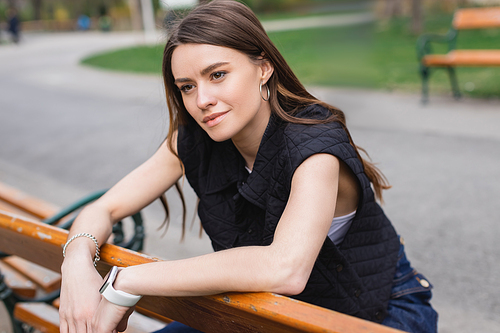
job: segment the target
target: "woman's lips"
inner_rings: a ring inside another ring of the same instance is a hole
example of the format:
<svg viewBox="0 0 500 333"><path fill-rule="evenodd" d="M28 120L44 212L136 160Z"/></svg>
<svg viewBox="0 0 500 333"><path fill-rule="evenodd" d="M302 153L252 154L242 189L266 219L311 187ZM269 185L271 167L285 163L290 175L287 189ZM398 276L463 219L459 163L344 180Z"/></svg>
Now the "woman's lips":
<svg viewBox="0 0 500 333"><path fill-rule="evenodd" d="M212 127L220 123L225 117L229 111L224 111L226 112L217 112L204 117L203 119L203 123L205 123L208 127Z"/></svg>

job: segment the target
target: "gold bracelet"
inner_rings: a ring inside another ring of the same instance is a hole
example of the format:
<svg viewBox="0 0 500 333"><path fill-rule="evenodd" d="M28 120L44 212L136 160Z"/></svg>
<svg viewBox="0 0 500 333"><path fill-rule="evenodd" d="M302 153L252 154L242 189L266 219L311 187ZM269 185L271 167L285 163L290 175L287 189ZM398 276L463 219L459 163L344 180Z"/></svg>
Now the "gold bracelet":
<svg viewBox="0 0 500 333"><path fill-rule="evenodd" d="M99 255L100 251L97 239L92 235L87 233L79 233L70 238L65 244L63 248L63 258L65 258L66 254L66 249L69 244L74 240L79 237L85 237L89 238L94 242L96 247L96 251L94 259L94 267L96 267L97 263L100 259Z"/></svg>

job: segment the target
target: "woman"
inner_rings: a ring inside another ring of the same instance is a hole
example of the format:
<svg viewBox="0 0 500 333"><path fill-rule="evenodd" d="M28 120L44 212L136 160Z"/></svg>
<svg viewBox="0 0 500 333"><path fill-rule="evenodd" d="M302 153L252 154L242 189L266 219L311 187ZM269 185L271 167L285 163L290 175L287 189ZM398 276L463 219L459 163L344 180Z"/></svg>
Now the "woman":
<svg viewBox="0 0 500 333"><path fill-rule="evenodd" d="M238 2L217 0L194 9L171 33L164 52L163 72L170 118L168 139L149 160L122 180L99 200L84 210L74 223L65 247L60 315L62 332L109 331L123 329L132 304L142 295L187 296L215 294L230 291L265 291L289 295L297 299L391 326L415 332L431 332L436 330L437 315L429 305L430 285L410 267L397 234L377 203L372 187L380 200L382 190L388 188L382 174L370 163L362 159L348 132L342 112L316 99L305 90L268 37L258 20L248 8ZM200 199L198 214L216 252L191 259L153 263L123 269L102 287L104 298L97 292L103 281L93 266L98 248L111 232L112 223L141 209L160 196L180 179L184 174ZM177 323L166 327L165 332L191 330Z"/></svg>

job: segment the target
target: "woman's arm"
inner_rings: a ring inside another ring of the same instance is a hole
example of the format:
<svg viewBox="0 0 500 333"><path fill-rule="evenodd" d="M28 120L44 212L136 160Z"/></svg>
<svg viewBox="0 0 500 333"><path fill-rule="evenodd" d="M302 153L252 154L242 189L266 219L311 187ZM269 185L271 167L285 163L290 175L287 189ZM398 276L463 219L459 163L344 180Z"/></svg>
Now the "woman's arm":
<svg viewBox="0 0 500 333"><path fill-rule="evenodd" d="M299 294L305 287L317 256L326 237L334 215L338 190L340 165L337 158L327 154L318 154L310 157L298 167L293 177L289 200L275 232L273 243L268 246L252 246L235 248L188 259L152 263L124 268L118 275L114 284L115 289L138 295L189 296L207 295L230 291L256 292L261 291L273 292L289 295ZM92 328L93 332L108 332L124 324L123 318L127 317L127 308L115 305L103 298L93 319Z"/></svg>
<svg viewBox="0 0 500 333"><path fill-rule="evenodd" d="M132 294L144 295L188 296L214 294L229 291L265 291L291 295L300 293L306 284L317 256L326 237L334 215L339 178L339 162L333 155L319 154L306 159L297 169L292 180L292 188L287 205L276 230L273 243L268 246L256 246L235 248L185 260L159 262L126 268L120 272L115 283L115 288Z"/></svg>
<svg viewBox="0 0 500 333"><path fill-rule="evenodd" d="M135 213L156 199L176 182L182 175L181 163L164 142L156 153L148 160L124 178L99 199L84 209L76 219L70 231L68 238L80 233L87 233L93 235L101 245L106 242L111 233L113 223ZM61 332L85 331L90 328L91 319L101 299L98 292L102 279L93 266L94 255L96 251L95 244L89 237L78 237L67 246L65 259L61 268L62 275L61 302L60 312Z"/></svg>
<svg viewBox="0 0 500 333"><path fill-rule="evenodd" d="M168 148L164 142L154 155L144 163L125 177L95 202L86 207L76 219L67 238L79 233L90 233L99 241L99 245L103 245L111 233L112 224L139 211L156 199L174 184L182 176L182 170L180 162L174 154ZM88 238L81 237L74 240L67 248L66 257L72 256L78 252L87 252L92 258L95 253L95 244ZM88 248L88 251L77 251L81 247Z"/></svg>

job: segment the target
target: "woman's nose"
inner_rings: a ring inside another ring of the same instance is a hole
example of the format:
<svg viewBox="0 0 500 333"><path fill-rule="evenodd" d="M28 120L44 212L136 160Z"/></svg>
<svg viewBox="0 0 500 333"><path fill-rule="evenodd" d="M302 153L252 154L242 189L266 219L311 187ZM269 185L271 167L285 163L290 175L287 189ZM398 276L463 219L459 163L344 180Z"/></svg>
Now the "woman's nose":
<svg viewBox="0 0 500 333"><path fill-rule="evenodd" d="M217 100L210 88L200 85L197 89L197 105L199 109L204 110L211 106L213 106L217 104Z"/></svg>

